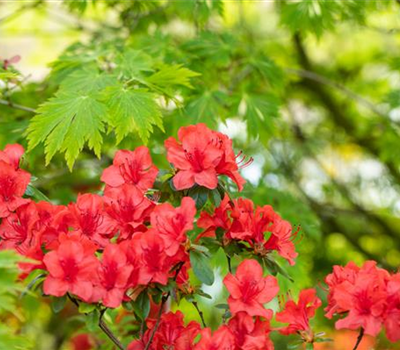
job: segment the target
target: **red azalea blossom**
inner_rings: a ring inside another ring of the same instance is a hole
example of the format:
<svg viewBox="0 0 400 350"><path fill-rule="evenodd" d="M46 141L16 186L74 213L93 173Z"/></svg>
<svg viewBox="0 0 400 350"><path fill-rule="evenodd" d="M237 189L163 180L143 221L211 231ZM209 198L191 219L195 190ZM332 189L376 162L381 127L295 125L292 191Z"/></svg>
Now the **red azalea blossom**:
<svg viewBox="0 0 400 350"><path fill-rule="evenodd" d="M141 265L139 279L138 283L144 285L151 283L159 283L165 285L167 284L170 270L173 266L173 260L166 254L164 241L161 237L155 230L151 229L149 231L135 235L132 241L138 255L140 256Z"/></svg>
<svg viewBox="0 0 400 350"><path fill-rule="evenodd" d="M24 153L24 149L21 145L17 144L13 144L11 145L7 145L2 152L1 150L0 153L0 162L2 161L8 164L13 166L15 170L19 170L20 160Z"/></svg>
<svg viewBox="0 0 400 350"><path fill-rule="evenodd" d="M316 309L322 305L321 300L316 295L316 289L305 289L300 292L298 303L296 303L292 300L287 301L284 307L284 310L276 314L276 320L282 323L286 323L290 324L286 327L279 329L279 332L285 335L304 332L309 335L307 339L312 342L313 336L309 324L309 320L314 317Z"/></svg>
<svg viewBox="0 0 400 350"><path fill-rule="evenodd" d="M0 244L0 249L13 249L22 255L25 255L29 251L31 247L37 247L39 242L38 237L35 231L35 226L39 218L35 204L32 202L18 208L16 212L11 214L6 218L3 219L0 226L0 235L1 239Z"/></svg>
<svg viewBox="0 0 400 350"><path fill-rule="evenodd" d="M94 345L92 340L89 334L79 334L72 337L70 341L72 346L72 350L90 350L94 349Z"/></svg>
<svg viewBox="0 0 400 350"><path fill-rule="evenodd" d="M391 276L391 277L387 284L387 298L386 300L387 304L386 311L384 317L384 324L386 331L387 336L390 341L395 342L400 340L400 274L398 273Z"/></svg>
<svg viewBox="0 0 400 350"><path fill-rule="evenodd" d="M263 277L263 271L261 265L255 260L250 259L242 262L238 267L235 276L229 273L224 279L224 283L230 294L228 301L229 306L232 313L233 314L243 311L252 316L262 316L268 319L272 319L272 310L266 309L262 305L270 301L277 295L279 288L276 278L272 276Z"/></svg>
<svg viewBox="0 0 400 350"><path fill-rule="evenodd" d="M173 179L173 183L176 189L181 190L190 188L195 184L211 189L215 189L218 184L218 175L226 175L236 182L241 191L244 181L238 173L238 168L233 151L231 142L225 135L211 130L204 124L198 124L185 127L181 127L178 132L179 144L172 136L165 141L165 146L167 150L167 158L169 162L173 164L178 171Z"/></svg>
<svg viewBox="0 0 400 350"><path fill-rule="evenodd" d="M97 301L102 300L102 304L110 308L115 308L121 305L123 299L127 288L129 279L133 268L128 262L127 258L123 250L118 245L110 244L105 247L103 253L101 263L98 269L99 281L94 287L94 293L93 291L92 301Z"/></svg>
<svg viewBox="0 0 400 350"><path fill-rule="evenodd" d="M340 305L336 301L334 297L333 292L336 286L346 281L354 284L355 280L360 269L354 262L350 262L344 267L337 265L333 266L333 272L326 277L325 281L331 291L328 295L328 306L324 309L326 313L326 317L331 318L335 313L340 314L349 310L342 309Z"/></svg>
<svg viewBox="0 0 400 350"><path fill-rule="evenodd" d="M67 233L68 231L71 220L71 216L70 212L66 206L58 205L54 205L48 202L42 201L35 204L38 211L39 219L36 224L36 228L38 231L38 235L40 238L40 243L45 245L46 249L55 249L58 245L58 240L60 233Z"/></svg>
<svg viewBox="0 0 400 350"><path fill-rule="evenodd" d="M168 203L161 204L154 209L151 215L151 226L156 229L164 241L167 255L174 256L177 252L182 243L185 243L187 239L186 232L193 229L193 223L196 212L195 201L189 197L183 197L180 207L175 208Z"/></svg>
<svg viewBox="0 0 400 350"><path fill-rule="evenodd" d="M223 325L217 330L212 334L210 328L205 328L200 331L201 337L200 341L195 345L194 350L221 350L219 349L228 350L236 350L236 341L235 337L233 333L227 326Z"/></svg>
<svg viewBox="0 0 400 350"><path fill-rule="evenodd" d="M81 242L76 239L70 239L66 238L60 244L57 249L46 254L43 260L46 267L49 273L44 283L43 290L45 294L59 297L65 295L68 291L82 299L87 302L92 297L93 289L93 283L97 281L97 274L99 262L93 254L93 250L85 247Z"/></svg>
<svg viewBox="0 0 400 350"><path fill-rule="evenodd" d="M0 218L7 217L10 213L14 211L19 207L29 202L29 200L22 198L30 181L30 174L19 168L20 160L24 152L23 147L17 144L12 145L7 145L3 151L0 151Z"/></svg>
<svg viewBox="0 0 400 350"><path fill-rule="evenodd" d="M277 250L278 254L288 261L290 265L295 265L295 258L299 255L295 250L293 239L297 236L298 230L294 232L291 224L287 220L277 219L273 224L270 229L271 233L270 237L264 245L264 248L268 250Z"/></svg>
<svg viewBox="0 0 400 350"><path fill-rule="evenodd" d="M331 317L331 309L341 313L347 312L346 316L336 322L336 329L350 329L355 330L362 327L367 335L376 336L380 331L383 325L387 300L387 283L390 279L390 274L385 270L376 267L376 263L368 260L356 274L350 273L348 277L338 279L332 278L332 274L327 276L326 281L329 287L329 303L326 316Z"/></svg>
<svg viewBox="0 0 400 350"><path fill-rule="evenodd" d="M149 199L145 197L143 193L135 187L127 185L124 185L118 188L106 188L104 195L104 200L106 204L106 212L117 224L117 229L119 232L118 241L122 241L131 238L134 233L146 231L147 229L144 223L150 220L150 215L155 205Z"/></svg>
<svg viewBox="0 0 400 350"><path fill-rule="evenodd" d="M197 322L191 321L186 327L184 324L182 312L178 311L175 313L169 312L161 316L160 322L151 344L148 350L162 350L166 349L183 350L190 350L194 348L193 343L195 338L200 330L200 326ZM147 323L148 328L142 339L136 340L129 344L127 350L143 350L148 342L153 329L156 323L156 320L148 320Z"/></svg>
<svg viewBox="0 0 400 350"><path fill-rule="evenodd" d="M71 226L78 231L101 246L105 246L109 243L109 239L114 236L116 229L116 222L108 215L104 209L104 202L101 196L94 194L84 194L78 196L76 203L70 204L69 206L69 210L71 214Z"/></svg>
<svg viewBox="0 0 400 350"><path fill-rule="evenodd" d="M232 333L234 334L236 343L236 350L273 350L274 348L272 341L269 338L269 334L271 330L270 325L268 321L262 321L259 317L254 321L253 317L244 312L239 312L229 321L228 326Z"/></svg>
<svg viewBox="0 0 400 350"><path fill-rule="evenodd" d="M217 228L221 228L226 232L225 237L229 240L241 240L247 242L253 248L255 253L259 255L264 256L273 251L275 251L289 262L290 265L294 265L297 255L293 241L299 231L293 232L291 224L283 219L268 205L261 207L254 207L252 200L240 198L231 202L227 196L225 196L219 207L215 209L213 214L202 212L197 225L205 230L199 237L214 236Z"/></svg>
<svg viewBox="0 0 400 350"><path fill-rule="evenodd" d="M141 191L145 192L152 187L157 175L158 170L152 162L148 148L144 146L140 146L133 151L121 150L117 152L113 161L113 165L105 169L101 177L101 181L102 181L111 187L118 187L124 184L133 185Z"/></svg>
<svg viewBox="0 0 400 350"><path fill-rule="evenodd" d="M200 217L197 222L197 226L206 230L201 234L201 237L211 237L215 236L215 232L217 228L221 228L226 231L228 231L231 225L231 219L229 214L232 209L229 197L226 194L221 202L219 207L215 208L212 215L207 212L201 212Z"/></svg>

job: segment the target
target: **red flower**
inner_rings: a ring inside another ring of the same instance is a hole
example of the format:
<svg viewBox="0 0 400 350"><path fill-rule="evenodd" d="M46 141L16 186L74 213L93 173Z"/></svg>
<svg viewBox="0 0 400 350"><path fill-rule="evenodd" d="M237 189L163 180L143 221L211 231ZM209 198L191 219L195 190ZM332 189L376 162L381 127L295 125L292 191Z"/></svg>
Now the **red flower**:
<svg viewBox="0 0 400 350"><path fill-rule="evenodd" d="M254 322L253 317L244 312L239 312L229 321L228 326L232 333L234 334L236 343L236 349L241 350L273 350L274 348L272 341L269 338L269 334L271 330L270 325L268 321L262 321L258 317Z"/></svg>
<svg viewBox="0 0 400 350"><path fill-rule="evenodd" d="M71 214L66 206L58 205L54 205L48 202L42 201L35 204L38 211L39 219L36 225L40 239L40 243L45 245L46 249L55 249L58 245L58 237L61 232L68 233L69 225L71 221Z"/></svg>
<svg viewBox="0 0 400 350"><path fill-rule="evenodd" d="M345 279L337 284L330 285L329 298L330 304L327 309L328 310L327 317L330 317L329 308L341 313L348 312L346 317L337 321L335 325L337 329L350 329L355 330L362 327L367 335L376 336L380 331L384 321L385 311L387 304L387 293L386 286L390 276L387 271L377 268L375 262L371 261L367 261L354 277L352 273L349 274L349 279ZM331 281L331 276L327 276L327 283Z"/></svg>
<svg viewBox="0 0 400 350"><path fill-rule="evenodd" d="M243 311L252 316L262 316L268 319L271 319L273 310L265 309L263 304L272 300L278 292L279 288L276 278L272 276L263 277L263 270L259 263L255 260L245 260L237 267L236 276L229 273L224 279L224 283L230 294L228 301L230 309L233 314Z"/></svg>
<svg viewBox="0 0 400 350"><path fill-rule="evenodd" d="M110 244L105 247L102 256L102 260L98 270L99 278L99 282L95 286L92 298L92 301L97 301L102 300L102 304L110 308L115 308L121 305L123 299L127 288L128 283L133 267L129 265L124 250L117 245Z"/></svg>
<svg viewBox="0 0 400 350"><path fill-rule="evenodd" d="M271 233L270 237L264 245L264 248L268 250L276 250L280 256L284 258L288 261L290 265L294 265L295 263L294 259L299 255L295 250L293 240L297 235L298 231L293 232L292 225L287 221L278 218L270 228Z"/></svg>
<svg viewBox="0 0 400 350"><path fill-rule="evenodd" d="M94 194L84 194L77 197L77 202L69 205L69 212L70 210L72 220L71 225L74 229L80 232L95 242L100 246L105 247L109 242L110 238L112 238L116 231L116 222L105 212L104 207L103 199L101 196Z"/></svg>
<svg viewBox="0 0 400 350"><path fill-rule="evenodd" d="M142 232L148 229L143 223L150 220L150 215L155 205L150 200L146 198L142 192L133 186L124 185L118 188L107 188L104 193L105 197L104 200L107 204L106 211L109 216L117 222L117 228L119 232L118 241L122 241L131 238L134 233L138 232Z"/></svg>
<svg viewBox="0 0 400 350"><path fill-rule="evenodd" d="M111 187L118 187L127 184L133 185L143 192L145 192L152 187L158 173L158 169L153 165L148 148L143 146L137 148L133 151L121 150L117 152L113 161L113 165L105 169L101 177L101 181L102 181Z"/></svg>
<svg viewBox="0 0 400 350"><path fill-rule="evenodd" d="M213 132L215 138L218 145L223 151L223 156L221 160L216 169L217 173L225 175L232 179L236 184L239 191L242 191L244 185L246 181L241 177L238 171L239 167L238 163L241 163L240 168L243 168L252 163L253 159L251 157L246 163L244 155L237 163L237 158L241 156L243 152L240 152L236 157L233 150L232 140L226 135L219 132Z"/></svg>
<svg viewBox="0 0 400 350"><path fill-rule="evenodd" d="M44 283L43 290L45 294L59 297L65 295L68 291L82 299L87 302L91 297L93 292L93 282L96 282L99 263L92 250L87 250L82 243L75 239L65 239L60 244L57 250L47 253L44 258L44 262L49 274Z"/></svg>
<svg viewBox="0 0 400 350"><path fill-rule="evenodd" d="M9 163L4 161L5 160L0 160L0 218L7 217L10 213L14 212L17 208L29 202L29 200L22 198L30 181L30 174L21 169L16 169L13 162Z"/></svg>
<svg viewBox="0 0 400 350"><path fill-rule="evenodd" d="M180 207L175 208L168 203L161 204L154 209L151 215L151 226L156 229L164 241L165 244L166 254L173 257L177 252L182 243L185 243L187 239L186 232L193 229L193 223L196 212L195 201L189 197L183 197Z"/></svg>
<svg viewBox="0 0 400 350"><path fill-rule="evenodd" d="M291 224L283 219L274 211L272 207L268 205L254 208L253 202L248 199L239 198L234 203L231 215L233 222L227 234L228 238L244 240L250 244L254 249L255 253L265 256L271 251L275 250L292 265L294 265L294 259L297 255L293 241L297 235L297 231L293 233ZM266 236L268 233L270 234L268 240Z"/></svg>
<svg viewBox="0 0 400 350"><path fill-rule="evenodd" d="M197 226L206 230L199 237L215 237L215 232L217 228L221 228L226 231L230 229L231 223L231 219L229 214L232 209L229 197L226 194L221 202L219 207L215 208L215 209L212 215L205 211L201 212L200 217L197 222Z"/></svg>
<svg viewBox="0 0 400 350"><path fill-rule="evenodd" d="M173 179L173 183L177 190L181 190L190 188L195 184L211 189L215 189L218 184L218 175L226 175L236 182L240 190L244 181L237 172L238 168L232 148L231 142L225 135L213 131L207 128L206 124L198 124L180 128L178 132L179 144L172 136L165 141L165 146L167 149L167 159L171 163L179 170Z"/></svg>
<svg viewBox="0 0 400 350"><path fill-rule="evenodd" d="M217 330L212 335L210 328L205 328L200 331L201 337L200 341L195 345L194 349L197 350L221 350L219 349L228 350L236 350L236 342L235 337L231 330L227 326L223 325Z"/></svg>
<svg viewBox="0 0 400 350"><path fill-rule="evenodd" d="M30 248L38 246L38 237L34 229L39 217L35 204L32 202L18 208L16 212L3 219L0 228L0 235L1 239L0 244L0 249L14 249L22 255L26 255Z"/></svg>
<svg viewBox="0 0 400 350"><path fill-rule="evenodd" d="M325 281L328 286L330 291L327 297L328 301L328 306L324 310L326 313L326 317L331 318L335 313L339 314L340 313L346 312L349 310L342 309L336 301L334 297L334 291L337 285L339 285L344 282L347 281L354 284L360 268L356 266L354 262L350 262L344 267L336 265L333 268L333 273L329 274L325 279Z"/></svg>
<svg viewBox="0 0 400 350"><path fill-rule="evenodd" d="M184 324L182 312L178 311L175 313L169 312L161 316L160 322L151 344L149 350L162 350L166 349L183 350L190 350L194 348L193 343L195 338L199 332L200 326L197 322L191 321L186 327ZM147 323L148 328L142 339L136 340L129 344L127 350L143 350L149 339L157 320L148 320Z"/></svg>
<svg viewBox="0 0 400 350"><path fill-rule="evenodd" d="M139 272L139 278L138 283L144 285L151 283L159 283L165 285L167 284L170 270L173 266L173 260L166 254L164 241L161 237L155 230L152 229L146 232L136 234L132 240L132 244L135 248L137 253L140 257L141 263L142 265Z"/></svg>
<svg viewBox="0 0 400 350"><path fill-rule="evenodd" d="M287 327L279 329L280 333L286 335L294 333L302 332L306 332L310 335L309 340L313 339L312 333L310 329L309 320L314 317L316 309L321 306L321 301L316 295L315 289L305 289L300 292L299 299L297 304L292 300L287 301L284 307L284 310L276 314L276 321L283 323L290 323Z"/></svg>
<svg viewBox="0 0 400 350"><path fill-rule="evenodd" d="M8 164L13 166L15 170L18 170L20 162L20 160L24 153L24 149L21 145L17 144L13 144L11 145L7 145L2 152L1 150L0 153L0 161L2 161Z"/></svg>
<svg viewBox="0 0 400 350"><path fill-rule="evenodd" d="M94 349L94 347L93 342L89 334L80 334L73 336L70 341L72 346L72 350L90 350Z"/></svg>
<svg viewBox="0 0 400 350"><path fill-rule="evenodd" d="M387 284L387 306L385 314L385 319L384 324L386 329L386 333L387 337L390 341L395 342L400 340L400 274L398 273L393 275L390 279Z"/></svg>

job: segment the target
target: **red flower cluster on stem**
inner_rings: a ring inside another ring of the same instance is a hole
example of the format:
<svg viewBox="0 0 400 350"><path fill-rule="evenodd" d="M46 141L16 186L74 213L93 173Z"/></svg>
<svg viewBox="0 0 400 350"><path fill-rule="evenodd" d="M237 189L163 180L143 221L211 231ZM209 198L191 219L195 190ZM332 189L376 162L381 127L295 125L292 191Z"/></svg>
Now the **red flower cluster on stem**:
<svg viewBox="0 0 400 350"><path fill-rule="evenodd" d="M322 340L320 333L314 333L310 323L321 303L314 289L301 290L297 304L291 297L276 315L276 321L287 324L280 328L270 328L274 313L268 304L279 294L278 278L264 274L263 265L276 264L274 252L293 266L297 255L294 241L298 232L269 205L257 206L248 198L231 199L219 176L227 176L241 191L245 182L237 170L253 161L234 153L231 140L225 135L199 124L181 128L178 133L178 141L171 137L165 141L168 160L173 167L169 175L156 182L159 171L152 161L149 150L142 146L133 151L123 150L117 152L112 165L104 170L101 179L105 184L103 194L78 194L76 202L65 205L55 205L45 201L36 202L25 195L32 176L19 166L24 150L20 145L8 145L0 154L0 249L12 249L31 260L20 262L22 279L37 268L44 272L43 293L56 297L68 296L75 304L90 303L100 314L99 325L118 348L124 348L101 318L108 308L123 306L135 314L135 318L141 324L140 331L128 346L128 350L211 350L216 349L245 350L272 350L274 346L268 335L277 329L282 335L299 334L302 342L310 344ZM336 266L326 280L329 290L326 317L341 316L335 328L361 329L358 345L363 333L376 336L384 326L389 341L400 341L400 273L392 274L376 266L375 262L368 261L360 268L351 263L344 267ZM229 294L222 325L214 331L208 328L195 299L196 294L204 295L199 286L192 283L189 277L192 271L201 282L212 284L211 271L205 268L210 253L206 242L224 250L230 265L231 257L251 256L239 263L235 272L227 273L223 282ZM183 298L193 303L200 316L203 326L194 320L185 325L182 312L169 312L166 302L171 297L178 301ZM199 201L199 188L207 195Z"/></svg>

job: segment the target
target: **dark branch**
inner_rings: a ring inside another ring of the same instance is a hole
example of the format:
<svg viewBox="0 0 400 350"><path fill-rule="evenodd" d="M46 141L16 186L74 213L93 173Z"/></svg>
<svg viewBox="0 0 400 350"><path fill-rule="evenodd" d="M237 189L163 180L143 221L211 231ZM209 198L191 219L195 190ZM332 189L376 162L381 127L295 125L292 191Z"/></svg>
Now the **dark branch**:
<svg viewBox="0 0 400 350"><path fill-rule="evenodd" d="M205 328L207 327L204 317L203 313L198 306L198 305L197 301L193 301L192 303L195 308L197 311L200 317L203 327Z"/></svg>
<svg viewBox="0 0 400 350"><path fill-rule="evenodd" d="M0 104L12 108L22 110L27 112L34 113L36 112L35 109L28 107L17 104L15 104L10 101L8 101L0 99Z"/></svg>
<svg viewBox="0 0 400 350"><path fill-rule="evenodd" d="M369 109L374 113L385 118L389 118L386 114L380 111L373 103L361 96L355 93L346 87L323 76L314 72L309 71L300 69L289 68L285 68L285 71L316 82L336 89L340 91L344 94L356 101L358 103Z"/></svg>
<svg viewBox="0 0 400 350"><path fill-rule="evenodd" d="M108 327L104 321L103 319L103 315L105 310L102 311L104 312L101 312L99 320L99 326L100 328L108 337L120 350L125 350L125 348L123 345L112 332Z"/></svg>
<svg viewBox="0 0 400 350"><path fill-rule="evenodd" d="M357 349L361 342L363 338L364 334L364 328L362 328L361 327L360 332L357 338L357 341L353 349L353 350L357 350Z"/></svg>
<svg viewBox="0 0 400 350"><path fill-rule="evenodd" d="M326 109L330 118L335 125L337 127L345 131L349 138L369 152L370 154L379 159L381 157L378 140L369 134L366 136L360 134L356 123L349 118L344 111L345 110L335 99L322 83L309 79L303 79L300 83L304 88L308 90L317 97L320 102ZM299 63L304 70L314 73L315 69L307 54L306 50L299 34L295 34L293 39L295 48L296 48ZM400 184L400 172L397 165L392 161L388 160L385 164L388 171L395 181Z"/></svg>
<svg viewBox="0 0 400 350"><path fill-rule="evenodd" d="M153 329L152 330L150 337L144 349L144 350L148 350L149 349L154 337L159 325L161 319L162 311L163 313L163 308L170 294L168 291L168 294L162 298L162 300L159 311L158 313L156 322Z"/></svg>

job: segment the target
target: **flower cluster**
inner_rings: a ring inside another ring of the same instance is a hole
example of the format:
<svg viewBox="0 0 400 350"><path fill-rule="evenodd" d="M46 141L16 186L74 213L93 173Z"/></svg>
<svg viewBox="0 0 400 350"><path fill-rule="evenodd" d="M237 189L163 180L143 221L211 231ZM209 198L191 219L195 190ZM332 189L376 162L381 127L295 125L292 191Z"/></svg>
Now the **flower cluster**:
<svg viewBox="0 0 400 350"><path fill-rule="evenodd" d="M202 212L197 225L205 230L202 236L214 237L218 229L222 229L225 233L223 240L225 245L228 245L232 240L245 242L249 244L254 254L264 257L272 251L276 251L292 265L294 266L297 255L293 241L297 235L297 231L293 232L292 225L287 221L282 219L273 209L270 205L255 208L254 203L249 199L240 198L236 200L232 200L226 195L217 209L211 214L206 212Z"/></svg>
<svg viewBox="0 0 400 350"><path fill-rule="evenodd" d="M181 190L190 188L195 184L211 189L217 188L219 175L225 175L232 179L238 186L239 191L241 191L245 182L238 172L239 166L243 168L252 162L251 158L246 162L243 156L237 163L237 159L242 155L235 156L232 146L232 140L222 133L210 130L205 124L198 124L180 128L178 133L179 143L172 137L168 138L165 142L165 146L167 149L167 159L178 170L173 179L173 183L176 189Z"/></svg>
<svg viewBox="0 0 400 350"><path fill-rule="evenodd" d="M295 303L291 298L287 301L282 311L276 314L276 321L283 323L288 323L288 326L280 329L280 333L287 335L295 333L300 334L303 340L309 343L313 343L314 339L314 335L309 322L315 315L316 310L321 306L322 302L316 295L316 289L305 289L300 292L298 303Z"/></svg>
<svg viewBox="0 0 400 350"><path fill-rule="evenodd" d="M384 325L388 339L394 342L400 340L400 273L392 274L383 269L376 266L376 262L367 260L361 268L351 262L344 267L338 266L334 266L333 273L329 274L325 280L329 288L328 301L328 305L325 310L327 318L332 318L334 314L346 316L336 322L336 329L357 329L362 328L367 335L376 336L380 331Z"/></svg>
<svg viewBox="0 0 400 350"><path fill-rule="evenodd" d="M141 329L128 346L129 350L160 350L165 349L192 350L272 350L274 346L269 336L272 331L279 331L282 335L299 334L302 344L324 341L320 333L314 333L310 323L321 303L314 288L301 291L297 303L290 297L276 314L275 321L286 324L279 328L271 328L274 312L266 305L279 295L278 278L264 274L263 264L273 272L284 273L272 252L294 265L297 254L294 242L298 232L269 205L257 206L248 198L231 199L220 176L226 176L242 189L244 181L237 171L252 161L234 153L231 140L227 136L209 129L203 123L181 128L178 134L179 142L173 138L166 139L167 158L173 167L169 172L160 172L153 163L148 149L142 146L132 151L122 150L117 152L112 165L104 170L101 178L105 190L100 194L79 194L75 202L65 205L56 205L46 201L36 202L28 197L31 175L20 167L24 149L19 145L8 145L0 154L0 249L11 249L28 258L20 263L22 278L39 268L45 276L42 287L44 294L59 297L67 296L76 303L97 311L102 316L107 309L121 306L134 313L135 319L141 323ZM325 317L342 316L335 328L358 329L374 337L385 327L388 340L400 341L400 273L392 274L376 266L375 262L368 261L360 268L351 263L344 267L336 266L326 280L329 290ZM195 300L196 295L205 295L198 285L193 285L189 276L193 273L201 283L211 284L213 280L209 262L211 247L222 249L227 256L229 272L222 281L229 293L222 326L213 331L207 326ZM196 307L203 325L193 321L185 325L182 312L169 312L166 301L171 297L178 301L184 298ZM233 256L246 258L232 271L231 260Z"/></svg>
<svg viewBox="0 0 400 350"><path fill-rule="evenodd" d="M196 212L196 202L191 198L182 196L178 207L174 207L169 203L156 203L148 194L156 179L158 170L152 161L148 148L142 146L133 151L123 150L117 152L111 166L104 170L101 179L105 184L103 195L93 194L79 194L76 202L68 205L54 205L48 202L37 202L23 197L31 178L29 173L21 169L19 164L24 151L20 145L8 145L0 154L0 216L3 220L0 225L0 249L13 249L22 255L35 259L38 263L22 263L25 275L37 268L46 270L48 274L43 285L44 293L58 297L69 293L88 303L102 302L105 307L115 308L143 289L154 284L167 285L172 278L179 284L185 284L188 278L187 271L191 267L189 254L191 247L187 233L193 229ZM225 135L210 130L203 124L180 129L179 136L182 146L170 139L166 141L168 158L180 170L173 178L174 185L180 189L179 181L191 186L196 184L211 188L218 186L218 175L228 175L241 187L244 181L239 175L231 140ZM202 178L211 179L211 172L214 177L211 182L202 182ZM184 153L186 162L176 160Z"/></svg>
<svg viewBox="0 0 400 350"><path fill-rule="evenodd" d="M256 260L245 260L238 267L235 275L229 274L224 278L224 283L230 294L228 301L230 310L232 315L227 324L219 327L216 331L212 332L210 328L201 328L197 322L192 321L185 327L183 321L183 316L182 312L163 314L149 349L157 350L166 348L180 350L216 350L220 349L237 350L245 349L250 350L269 350L274 348L269 336L271 329L269 322L273 315L272 310L265 309L263 305L271 300L277 295L279 288L276 278L271 276L263 277L263 269ZM129 345L128 350L143 350L148 342L156 324L156 320L150 318L147 322L148 329L140 339L134 341ZM195 343L195 338L200 334L200 340Z"/></svg>

